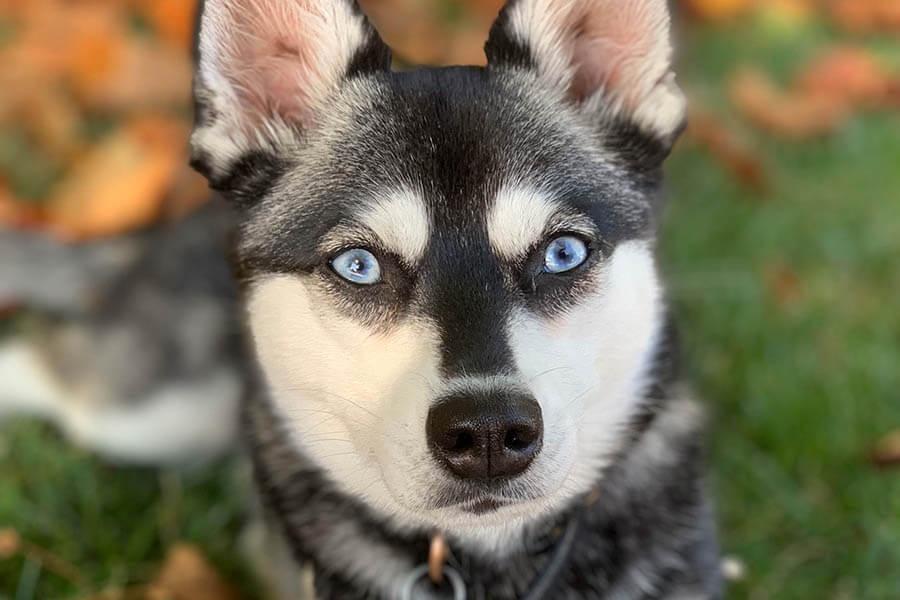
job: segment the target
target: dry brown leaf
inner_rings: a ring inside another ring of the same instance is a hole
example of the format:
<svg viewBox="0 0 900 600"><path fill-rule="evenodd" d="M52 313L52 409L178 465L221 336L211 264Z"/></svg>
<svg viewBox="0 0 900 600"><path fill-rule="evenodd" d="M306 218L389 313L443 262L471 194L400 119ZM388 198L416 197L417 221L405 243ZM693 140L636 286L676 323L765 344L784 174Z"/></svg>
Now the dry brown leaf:
<svg viewBox="0 0 900 600"><path fill-rule="evenodd" d="M26 204L16 197L4 179L0 178L0 227L4 227L26 229L39 228L46 223L46 218L42 211L36 207Z"/></svg>
<svg viewBox="0 0 900 600"><path fill-rule="evenodd" d="M795 24L804 22L810 19L819 7L819 0L758 0L763 13L778 22L789 24Z"/></svg>
<svg viewBox="0 0 900 600"><path fill-rule="evenodd" d="M21 547L21 539L17 531L11 528L2 528L0 531L0 560L6 559L11 557L19 552Z"/></svg>
<svg viewBox="0 0 900 600"><path fill-rule="evenodd" d="M706 150L712 158L718 162L736 178L741 184L760 192L767 188L767 177L760 157L749 149L736 133L730 130L723 121L710 113L693 110L689 117L688 136Z"/></svg>
<svg viewBox="0 0 900 600"><path fill-rule="evenodd" d="M892 32L900 32L900 3L895 0L830 0L828 4L832 19L839 25L851 31L858 32L887 31Z"/></svg>
<svg viewBox="0 0 900 600"><path fill-rule="evenodd" d="M18 111L24 121L27 130L41 146L45 150L57 160L65 161L71 158L82 145L80 129L82 114L72 102L61 94L52 89L46 89L44 93L34 95L29 102L23 103Z"/></svg>
<svg viewBox="0 0 900 600"><path fill-rule="evenodd" d="M894 79L875 56L864 49L852 47L838 47L830 50L805 69L798 77L796 88L800 93L812 95L826 96L851 106L859 106L870 107L883 105L887 102Z"/></svg>
<svg viewBox="0 0 900 600"><path fill-rule="evenodd" d="M776 261L765 266L764 275L766 286L775 304L782 308L788 308L802 303L805 295L802 280L793 267L781 261Z"/></svg>
<svg viewBox="0 0 900 600"><path fill-rule="evenodd" d="M177 170L186 159L184 151L187 129L181 122L163 117L140 117L113 133L90 151L74 168L51 197L47 210L53 229L65 238L81 239L118 234L148 224L160 215L165 194Z"/></svg>
<svg viewBox="0 0 900 600"><path fill-rule="evenodd" d="M873 464L880 467L889 467L900 466L900 430L896 430L883 437L876 445L870 453L870 459Z"/></svg>
<svg viewBox="0 0 900 600"><path fill-rule="evenodd" d="M139 111L186 105L189 100L193 68L188 53L171 44L151 39L125 38L120 45L111 37L95 50L98 57L109 55L109 63L99 57L95 62L103 66L93 71L80 67L72 71L72 84L80 101L91 110L118 111Z"/></svg>
<svg viewBox="0 0 900 600"><path fill-rule="evenodd" d="M240 596L214 569L198 548L190 544L180 543L170 549L164 564L156 580L150 587L146 595L146 600L239 600Z"/></svg>
<svg viewBox="0 0 900 600"><path fill-rule="evenodd" d="M506 0L463 0L463 4L473 16L474 14L481 20L492 22L497 16L502 7L506 4Z"/></svg>
<svg viewBox="0 0 900 600"><path fill-rule="evenodd" d="M760 71L750 68L741 68L730 82L730 97L743 116L758 126L773 133L796 139L820 136L834 131L848 114L848 107L842 99L812 94L790 94L782 92Z"/></svg>
<svg viewBox="0 0 900 600"><path fill-rule="evenodd" d="M179 48L186 49L190 47L193 33L195 13L197 6L196 0L138 0L136 8L153 27L160 34Z"/></svg>
<svg viewBox="0 0 900 600"><path fill-rule="evenodd" d="M180 167L174 176L168 190L164 205L164 215L167 220L177 221L189 214L206 202L210 197L210 190L207 180L185 162Z"/></svg>
<svg viewBox="0 0 900 600"><path fill-rule="evenodd" d="M25 2L30 8L23 12L21 31L13 47L19 54L18 58L25 63L18 68L24 67L34 76L57 77L62 74L90 77L102 74L115 57L115 53L122 40L127 36L127 22L120 7L110 2L80 2L76 3L50 0L43 0L35 2Z"/></svg>
<svg viewBox="0 0 900 600"><path fill-rule="evenodd" d="M718 22L729 20L741 14L754 5L754 0L683 0L683 3L695 17L704 20Z"/></svg>
<svg viewBox="0 0 900 600"><path fill-rule="evenodd" d="M419 0L362 0L362 4L388 45L393 48L397 57L406 62L414 64L441 65L471 64L482 65L486 62L483 49L491 23L496 14L494 8L497 0L491 0L485 7L475 10L470 6L459 21L449 26L443 19L438 4L433 0L426 2ZM476 0L468 4L474 5Z"/></svg>

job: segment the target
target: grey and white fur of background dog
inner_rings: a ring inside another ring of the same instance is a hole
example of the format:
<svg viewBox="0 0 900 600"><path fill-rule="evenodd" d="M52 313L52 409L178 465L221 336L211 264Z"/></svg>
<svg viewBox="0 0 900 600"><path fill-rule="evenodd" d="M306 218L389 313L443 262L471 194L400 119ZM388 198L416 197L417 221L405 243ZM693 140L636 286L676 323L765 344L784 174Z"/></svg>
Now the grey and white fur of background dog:
<svg viewBox="0 0 900 600"><path fill-rule="evenodd" d="M224 257L229 212L213 203L176 225L164 225L115 239L72 245L35 233L0 230L0 306L19 304L29 308L33 316L0 342L0 419L29 414L52 421L74 441L115 460L147 464L176 464L211 457L235 446L239 403L245 388L243 345L235 289Z"/></svg>

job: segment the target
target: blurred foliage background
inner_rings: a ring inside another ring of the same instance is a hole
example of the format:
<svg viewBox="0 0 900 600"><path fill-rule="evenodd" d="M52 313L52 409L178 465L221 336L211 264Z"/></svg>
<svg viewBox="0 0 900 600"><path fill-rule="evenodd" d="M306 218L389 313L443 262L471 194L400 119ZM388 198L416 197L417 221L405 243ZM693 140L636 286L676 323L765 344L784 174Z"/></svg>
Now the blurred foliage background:
<svg viewBox="0 0 900 600"><path fill-rule="evenodd" d="M692 102L691 123L668 165L670 188L661 255L687 343L690 375L712 411L711 484L717 497L732 599L900 599L900 125L900 0L680 0L675 5L680 79ZM195 6L188 0L0 0L0 227L45 232L74 244L125 234L188 214L208 199L206 184L186 166L191 68L189 49ZM0 423L0 599L111 598L254 598L253 585L239 550L247 475L236 458L200 468L156 469L114 466L68 444L52 428L31 420ZM497 0L368 0L362 3L403 64L480 64L487 31L501 3ZM0 306L0 320L21 319L28 306Z"/></svg>

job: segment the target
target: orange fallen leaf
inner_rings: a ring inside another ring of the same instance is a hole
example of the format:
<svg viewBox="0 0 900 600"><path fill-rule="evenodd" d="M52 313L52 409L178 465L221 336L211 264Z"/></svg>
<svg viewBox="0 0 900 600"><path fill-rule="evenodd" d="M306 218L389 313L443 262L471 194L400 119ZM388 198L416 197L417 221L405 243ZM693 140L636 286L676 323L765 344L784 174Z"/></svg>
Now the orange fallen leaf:
<svg viewBox="0 0 900 600"><path fill-rule="evenodd" d="M873 464L880 467L885 467L900 466L900 429L883 437L876 445L870 453L870 459Z"/></svg>
<svg viewBox="0 0 900 600"><path fill-rule="evenodd" d="M21 539L17 531L11 528L2 528L0 531L0 560L6 559L18 553L21 547Z"/></svg>
<svg viewBox="0 0 900 600"><path fill-rule="evenodd" d="M185 162L179 168L173 177L165 198L164 209L164 216L167 220L176 221L189 214L202 205L210 198L211 194L207 180Z"/></svg>
<svg viewBox="0 0 900 600"><path fill-rule="evenodd" d="M196 0L138 0L136 7L138 11L154 28L158 33L181 49L186 49L190 47L193 34L195 15L197 4Z"/></svg>
<svg viewBox="0 0 900 600"><path fill-rule="evenodd" d="M763 14L781 23L792 24L803 22L809 19L819 7L819 0L758 0L760 8Z"/></svg>
<svg viewBox="0 0 900 600"><path fill-rule="evenodd" d="M46 222L46 218L41 210L18 199L9 187L6 181L0 178L0 227L18 228L23 229L39 228Z"/></svg>
<svg viewBox="0 0 900 600"><path fill-rule="evenodd" d="M812 94L793 94L782 92L763 72L750 68L741 68L730 82L730 97L743 116L758 126L773 133L796 139L819 136L832 132L847 116L849 108L843 99Z"/></svg>
<svg viewBox="0 0 900 600"><path fill-rule="evenodd" d="M877 31L900 32L900 3L895 0L829 0L828 4L831 17L837 24L848 30L856 32L870 32Z"/></svg>
<svg viewBox="0 0 900 600"><path fill-rule="evenodd" d="M696 17L703 20L717 22L725 21L738 16L754 5L754 0L683 0L683 2L691 13Z"/></svg>
<svg viewBox="0 0 900 600"><path fill-rule="evenodd" d="M88 68L77 68L72 71L72 85L80 101L91 110L112 111L137 111L187 105L190 95L193 68L187 52L167 43L156 40L130 37L118 42L112 37L96 50L98 55L108 52L110 57L109 63L102 62L105 58L96 60L103 65L92 71Z"/></svg>
<svg viewBox="0 0 900 600"><path fill-rule="evenodd" d="M394 50L397 57L403 62L412 64L439 65L471 64L482 65L486 62L483 49L491 23L496 15L497 0L492 0L477 10L472 7L478 0L472 0L464 6L465 10L459 19L449 25L442 16L439 4L433 0L426 2L419 0L363 0L361 4L376 26L384 39Z"/></svg>
<svg viewBox="0 0 900 600"><path fill-rule="evenodd" d="M48 215L54 230L66 238L81 239L118 234L145 225L159 216L166 191L179 167L186 159L184 149L188 129L181 122L162 117L142 117L134 120L112 134L91 150L73 169L51 197L47 207Z"/></svg>
<svg viewBox="0 0 900 600"><path fill-rule="evenodd" d="M719 119L710 113L696 110L692 110L688 120L689 125L687 133L690 138L706 150L710 156L731 173L740 184L761 192L767 188L767 177L760 157L749 149L745 143Z"/></svg>
<svg viewBox="0 0 900 600"><path fill-rule="evenodd" d="M781 308L788 308L802 303L805 294L802 280L794 268L782 261L775 261L765 266L764 275L766 286L774 303Z"/></svg>
<svg viewBox="0 0 900 600"><path fill-rule="evenodd" d="M851 47L840 47L828 51L804 70L798 77L796 89L804 94L826 96L845 103L849 106L880 106L887 102L893 82L896 78L889 73L875 56L863 49Z"/></svg>
<svg viewBox="0 0 900 600"><path fill-rule="evenodd" d="M27 130L45 151L58 160L64 161L72 157L82 145L80 127L83 116L76 106L67 98L51 89L45 89L44 93L34 94L28 102L23 103L16 112L20 114Z"/></svg>
<svg viewBox="0 0 900 600"><path fill-rule="evenodd" d="M146 600L239 600L239 595L214 569L197 547L181 542L170 549L164 564L156 580L147 592Z"/></svg>
<svg viewBox="0 0 900 600"><path fill-rule="evenodd" d="M506 0L463 0L463 4L471 14L476 15L481 19L491 22L496 18L502 7L506 4Z"/></svg>

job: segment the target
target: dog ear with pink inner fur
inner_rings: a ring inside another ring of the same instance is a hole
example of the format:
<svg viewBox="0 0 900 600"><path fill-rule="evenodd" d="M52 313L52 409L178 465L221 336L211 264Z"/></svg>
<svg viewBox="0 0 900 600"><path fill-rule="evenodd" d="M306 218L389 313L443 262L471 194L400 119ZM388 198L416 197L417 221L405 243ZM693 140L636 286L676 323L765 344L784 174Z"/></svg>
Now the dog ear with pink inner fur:
<svg viewBox="0 0 900 600"><path fill-rule="evenodd" d="M486 49L489 66L515 66L535 69L546 85L565 94L568 99L600 119L625 118L648 134L671 143L683 126L686 116L686 101L676 83L672 65L672 47L670 37L670 18L666 0L510 0L494 24Z"/></svg>
<svg viewBox="0 0 900 600"><path fill-rule="evenodd" d="M211 177L223 176L234 163L249 152L271 150L296 141L298 133L315 126L317 114L344 79L355 70L389 69L390 53L353 0L206 0L201 19L198 50L199 60L195 82L195 95L198 111L196 126L191 138L192 156Z"/></svg>

